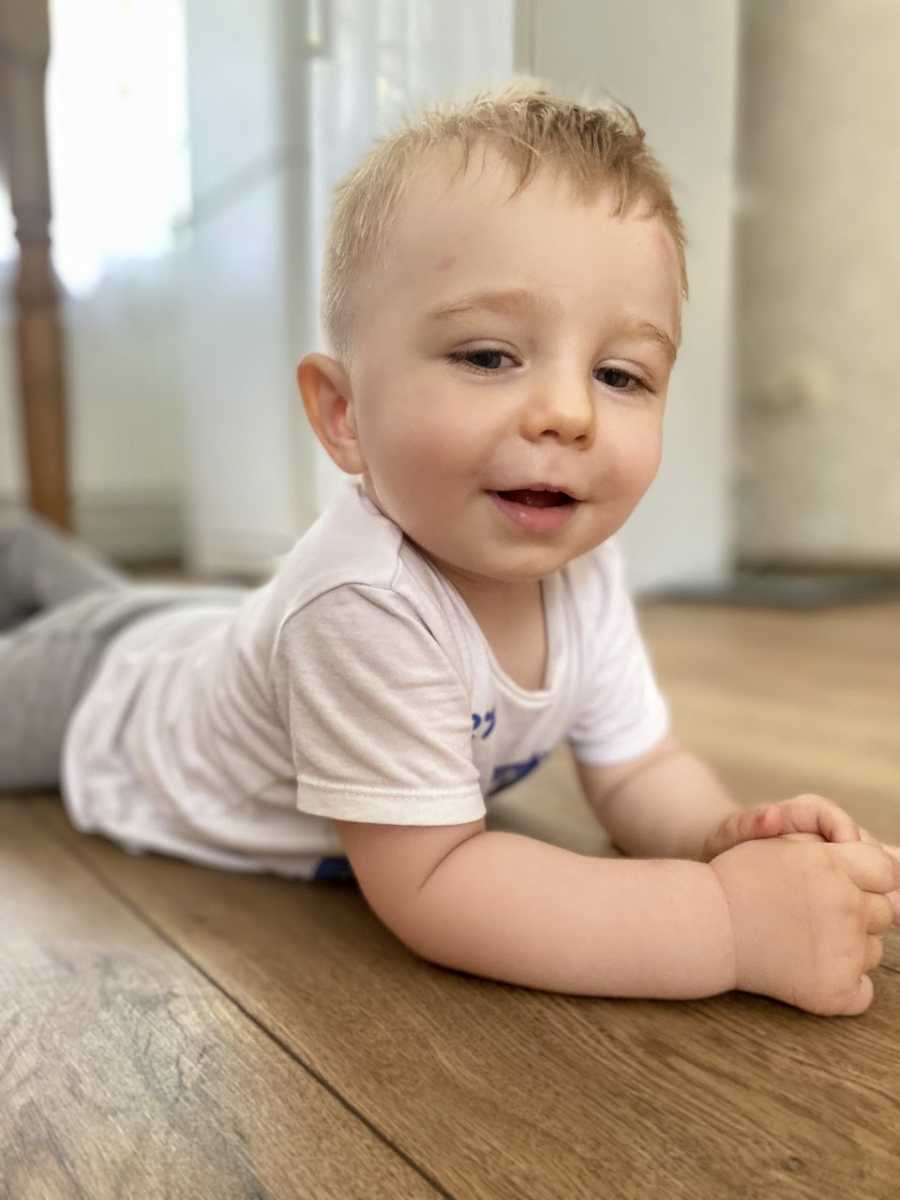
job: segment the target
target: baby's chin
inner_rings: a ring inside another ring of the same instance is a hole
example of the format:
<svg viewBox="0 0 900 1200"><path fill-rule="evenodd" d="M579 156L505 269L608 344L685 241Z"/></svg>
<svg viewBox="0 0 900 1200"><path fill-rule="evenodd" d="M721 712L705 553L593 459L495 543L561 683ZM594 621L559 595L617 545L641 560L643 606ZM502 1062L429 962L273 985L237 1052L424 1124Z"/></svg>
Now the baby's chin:
<svg viewBox="0 0 900 1200"><path fill-rule="evenodd" d="M537 553L523 553L513 556L501 556L501 561L483 561L476 553L470 556L442 553L410 538L413 543L428 561L445 577L462 589L469 587L490 590L506 587L512 589L535 584L561 570L564 566L582 553L549 553L547 548L543 548Z"/></svg>

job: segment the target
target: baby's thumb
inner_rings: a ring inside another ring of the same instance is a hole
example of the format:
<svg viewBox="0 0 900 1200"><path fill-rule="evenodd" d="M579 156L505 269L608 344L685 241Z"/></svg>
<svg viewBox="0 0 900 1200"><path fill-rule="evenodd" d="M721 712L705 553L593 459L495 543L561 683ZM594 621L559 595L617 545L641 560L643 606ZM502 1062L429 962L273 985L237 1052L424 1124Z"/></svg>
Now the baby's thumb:
<svg viewBox="0 0 900 1200"><path fill-rule="evenodd" d="M866 1011L870 1006L874 997L874 986L871 979L868 975L862 975L857 986L846 1003L835 1015L852 1016L859 1015Z"/></svg>

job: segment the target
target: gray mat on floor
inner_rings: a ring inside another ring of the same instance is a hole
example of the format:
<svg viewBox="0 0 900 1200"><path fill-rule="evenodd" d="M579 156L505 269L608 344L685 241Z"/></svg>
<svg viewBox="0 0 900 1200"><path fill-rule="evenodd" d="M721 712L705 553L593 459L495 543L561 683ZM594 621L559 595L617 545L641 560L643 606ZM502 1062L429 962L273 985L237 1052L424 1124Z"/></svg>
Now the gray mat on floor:
<svg viewBox="0 0 900 1200"><path fill-rule="evenodd" d="M674 587L655 592L651 598L670 601L806 610L849 604L856 604L900 599L900 574L852 573L816 573L738 572L732 579L722 584Z"/></svg>

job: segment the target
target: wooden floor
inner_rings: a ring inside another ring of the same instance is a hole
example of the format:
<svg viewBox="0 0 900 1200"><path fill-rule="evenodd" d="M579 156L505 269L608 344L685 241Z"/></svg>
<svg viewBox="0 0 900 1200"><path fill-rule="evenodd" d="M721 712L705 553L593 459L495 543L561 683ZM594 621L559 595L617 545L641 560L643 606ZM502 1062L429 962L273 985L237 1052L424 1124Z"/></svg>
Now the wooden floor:
<svg viewBox="0 0 900 1200"><path fill-rule="evenodd" d="M890 935L872 1010L857 1019L819 1020L765 999L738 994L683 1004L572 998L495 985L414 960L371 916L352 885L312 885L220 874L157 858L136 859L69 830L56 798L8 797L0 801L0 1028L0 1196L5 1200L127 1200L461 1197L746 1200L757 1197L863 1200L900 1197L900 937ZM647 606L642 617L683 738L708 755L747 802L816 789L836 798L883 838L900 842L900 606L883 605L803 615L699 607ZM569 762L558 755L535 779L507 796L497 823L594 853L605 847L575 791Z"/></svg>

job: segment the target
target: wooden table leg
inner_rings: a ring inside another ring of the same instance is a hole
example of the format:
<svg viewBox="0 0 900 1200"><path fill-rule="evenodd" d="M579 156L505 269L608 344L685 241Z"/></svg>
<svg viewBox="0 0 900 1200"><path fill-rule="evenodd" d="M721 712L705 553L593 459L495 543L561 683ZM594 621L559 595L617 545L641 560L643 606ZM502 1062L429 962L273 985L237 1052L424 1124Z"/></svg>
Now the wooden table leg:
<svg viewBox="0 0 900 1200"><path fill-rule="evenodd" d="M70 527L70 512L63 334L59 319L58 290L51 259L49 229L51 214L45 116L45 80L49 49L49 20L45 1L21 4L11 0L0 0L0 48L10 191L20 253L16 285L18 373L30 506L62 528Z"/></svg>

